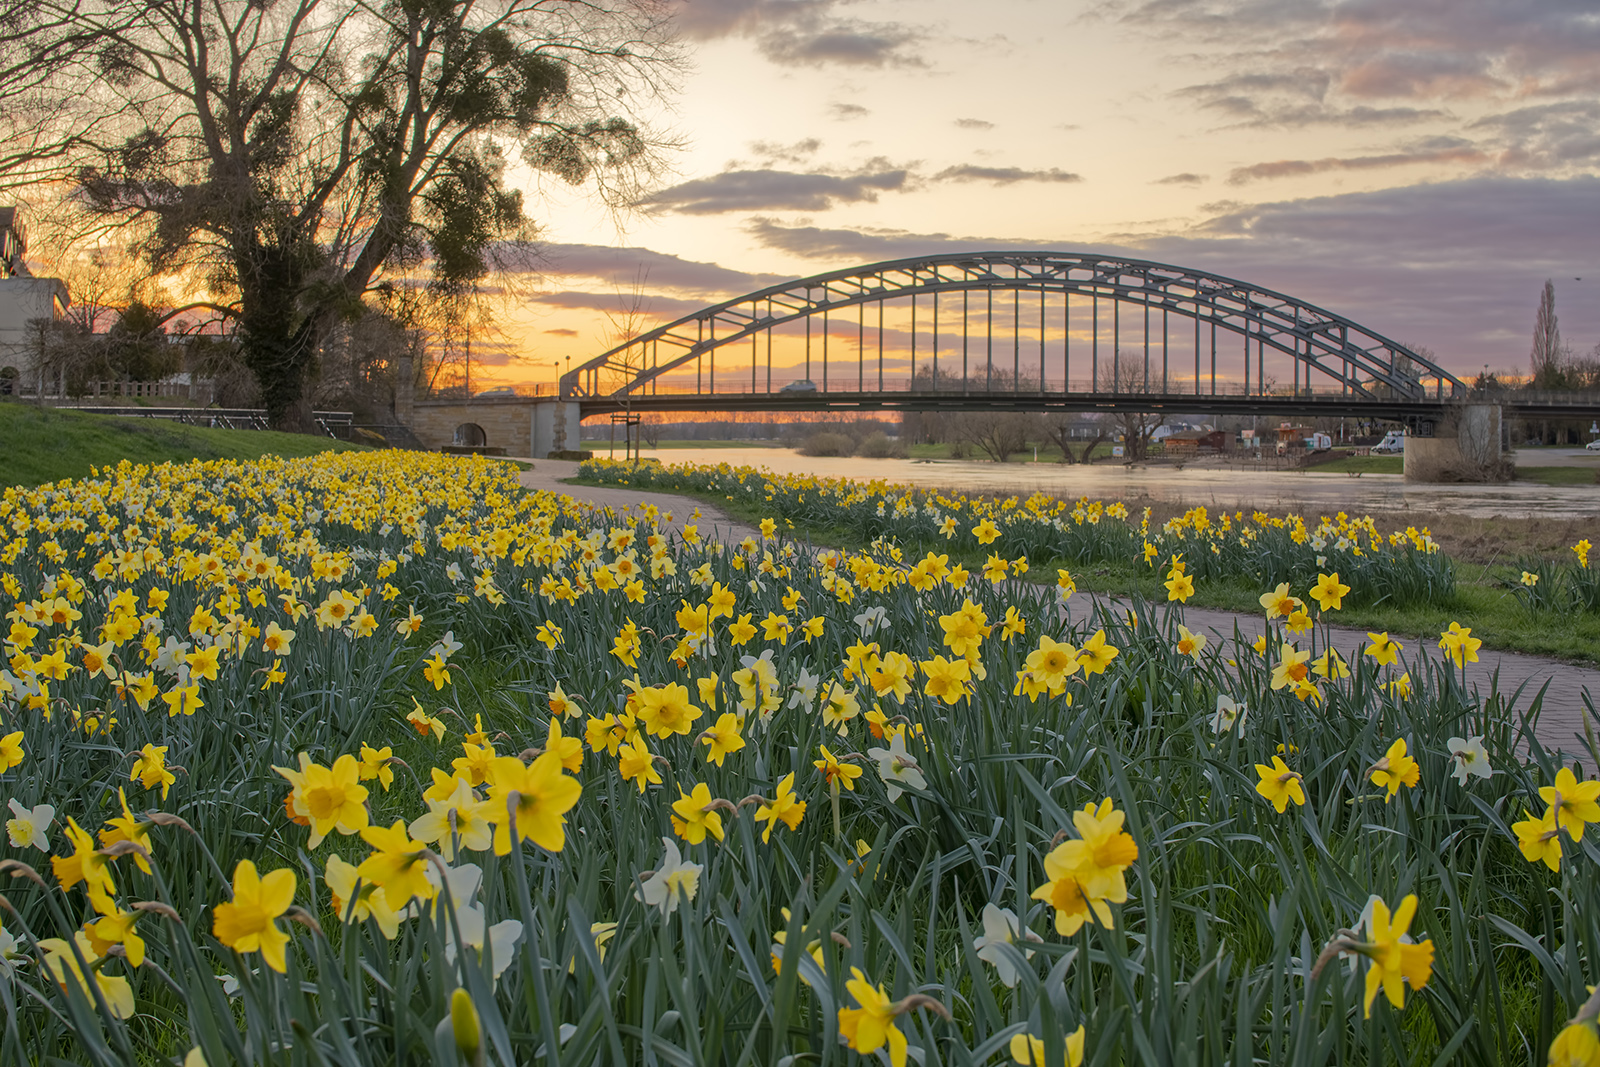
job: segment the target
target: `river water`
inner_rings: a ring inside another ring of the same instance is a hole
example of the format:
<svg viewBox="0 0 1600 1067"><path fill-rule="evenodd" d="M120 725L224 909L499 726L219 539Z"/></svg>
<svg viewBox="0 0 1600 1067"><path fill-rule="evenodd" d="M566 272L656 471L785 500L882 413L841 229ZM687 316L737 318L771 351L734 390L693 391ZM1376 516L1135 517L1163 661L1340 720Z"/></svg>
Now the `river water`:
<svg viewBox="0 0 1600 1067"><path fill-rule="evenodd" d="M1412 512L1422 518L1442 512L1472 516L1600 518L1600 485L1554 486L1526 483L1499 485L1422 485L1405 483L1400 475L1323 473L1252 469L1247 460L1222 469L1151 467L1130 468L1115 462L1091 466L973 461L806 457L786 448L645 449L642 454L666 463L719 464L764 468L778 474L804 474L890 482L953 490L1025 494L1040 491L1060 496L1126 500L1132 504L1141 499L1212 508L1329 513Z"/></svg>

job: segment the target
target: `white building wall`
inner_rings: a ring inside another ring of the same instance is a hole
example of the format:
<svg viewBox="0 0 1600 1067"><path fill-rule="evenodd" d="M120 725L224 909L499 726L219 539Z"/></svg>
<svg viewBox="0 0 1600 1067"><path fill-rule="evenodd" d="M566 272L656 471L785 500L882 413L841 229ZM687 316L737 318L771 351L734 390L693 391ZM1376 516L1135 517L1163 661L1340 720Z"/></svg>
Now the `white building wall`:
<svg viewBox="0 0 1600 1067"><path fill-rule="evenodd" d="M39 344L37 327L30 328L30 322L40 319L59 320L64 316L68 305L68 291L59 279L30 277L0 278L0 366L12 366L26 374L32 369Z"/></svg>

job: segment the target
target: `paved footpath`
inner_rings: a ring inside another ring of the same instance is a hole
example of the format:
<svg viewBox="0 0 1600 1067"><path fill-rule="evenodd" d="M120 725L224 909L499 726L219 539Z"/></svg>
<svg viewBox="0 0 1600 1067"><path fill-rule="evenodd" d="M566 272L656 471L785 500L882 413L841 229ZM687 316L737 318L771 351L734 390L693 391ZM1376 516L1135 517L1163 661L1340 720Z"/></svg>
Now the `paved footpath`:
<svg viewBox="0 0 1600 1067"><path fill-rule="evenodd" d="M1592 763L1584 733L1585 717L1600 737L1600 720L1585 702L1586 696L1600 708L1600 669L1537 656L1483 649L1478 663L1466 666L1465 680L1486 693L1497 672L1498 691L1516 695L1513 707L1527 708L1542 689L1544 696L1536 734L1547 749L1561 749ZM674 517L671 525L680 529L698 507L702 515L696 522L704 533L736 541L758 533L694 498L628 488L596 487L564 484L564 479L576 477L576 461L542 460L520 476L522 486L563 494L598 511L608 507L620 513L649 504ZM1231 639L1236 629L1248 641L1266 632L1265 616L1194 607L1184 608L1184 621L1193 631L1208 633L1215 640ZM1334 627L1330 631L1333 644L1347 660L1355 660L1364 652L1368 639L1365 631ZM1402 642L1407 660L1420 655L1439 656L1436 637L1397 634L1392 635ZM1067 615L1089 615L1101 601L1082 593L1068 601Z"/></svg>

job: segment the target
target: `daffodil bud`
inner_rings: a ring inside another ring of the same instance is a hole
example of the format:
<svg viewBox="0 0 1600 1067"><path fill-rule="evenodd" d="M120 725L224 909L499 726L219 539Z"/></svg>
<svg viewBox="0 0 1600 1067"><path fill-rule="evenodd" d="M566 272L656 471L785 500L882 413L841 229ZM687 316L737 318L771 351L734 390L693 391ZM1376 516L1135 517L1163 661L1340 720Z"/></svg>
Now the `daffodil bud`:
<svg viewBox="0 0 1600 1067"><path fill-rule="evenodd" d="M454 1037L458 1050L471 1062L476 1062L481 1041L481 1030L479 1016L471 997L465 989L458 987L452 994L450 1009L451 1023Z"/></svg>

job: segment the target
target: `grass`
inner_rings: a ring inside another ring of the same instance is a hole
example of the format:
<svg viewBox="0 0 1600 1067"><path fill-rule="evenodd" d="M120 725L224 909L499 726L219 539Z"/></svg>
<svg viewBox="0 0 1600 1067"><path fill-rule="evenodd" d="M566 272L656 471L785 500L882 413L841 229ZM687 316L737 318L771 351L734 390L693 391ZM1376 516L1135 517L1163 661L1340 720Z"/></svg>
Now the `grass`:
<svg viewBox="0 0 1600 1067"><path fill-rule="evenodd" d="M1432 642L1454 620L1470 628L1486 647L1589 663L1600 663L1600 616L1530 612L1515 596L1510 586L1520 569L1457 563L1457 595L1446 604L1400 608L1381 604L1361 606L1348 603L1333 617L1337 626L1408 636ZM1118 596L1139 595L1153 602L1165 601L1164 575L1129 566L1099 565L1073 572L1081 590ZM1199 582L1190 605L1260 615L1259 589L1235 582Z"/></svg>
<svg viewBox="0 0 1600 1067"><path fill-rule="evenodd" d="M4 441L4 463L0 465L0 485L31 486L88 475L92 468L114 465L124 459L137 464L219 459L252 460L268 454L294 458L360 447L314 435L195 427L163 420L107 416L37 407L16 402L0 402L0 441Z"/></svg>
<svg viewBox="0 0 1600 1067"><path fill-rule="evenodd" d="M1516 471L1516 480L1554 486L1577 485L1596 485L1600 480L1600 472L1593 468L1569 466L1519 466Z"/></svg>
<svg viewBox="0 0 1600 1067"><path fill-rule="evenodd" d="M1317 473L1376 474L1403 474L1403 458L1396 456L1352 456L1307 468L1308 471Z"/></svg>

